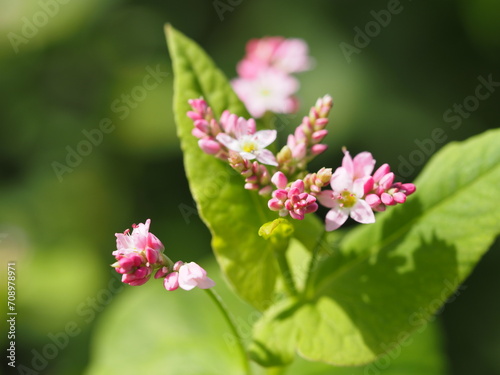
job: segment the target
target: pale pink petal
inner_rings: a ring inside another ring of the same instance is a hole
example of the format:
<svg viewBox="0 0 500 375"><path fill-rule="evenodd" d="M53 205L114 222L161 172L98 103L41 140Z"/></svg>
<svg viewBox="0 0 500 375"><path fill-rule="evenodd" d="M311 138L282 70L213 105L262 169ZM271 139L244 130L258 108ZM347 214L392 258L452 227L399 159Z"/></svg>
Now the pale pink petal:
<svg viewBox="0 0 500 375"><path fill-rule="evenodd" d="M333 191L339 193L345 190L350 190L352 186L353 181L351 176L348 172L344 167L338 167L332 176L330 182Z"/></svg>
<svg viewBox="0 0 500 375"><path fill-rule="evenodd" d="M331 209L326 215L325 219L326 231L332 231L338 228L343 224L344 224L348 217L348 213L344 210L340 209Z"/></svg>
<svg viewBox="0 0 500 375"><path fill-rule="evenodd" d="M199 280L197 287L201 289L208 289L216 285L214 281L208 277L202 278L204 279Z"/></svg>
<svg viewBox="0 0 500 375"><path fill-rule="evenodd" d="M277 131L275 130L262 130L257 132L253 135L253 139L257 144L260 148L264 148L268 146L276 140L277 135Z"/></svg>
<svg viewBox="0 0 500 375"><path fill-rule="evenodd" d="M240 151L240 145L238 141L230 136L224 133L219 133L216 137L217 140L229 149L235 151Z"/></svg>
<svg viewBox="0 0 500 375"><path fill-rule="evenodd" d="M367 224L375 222L375 217L373 212L371 208L368 203L361 199L358 199L355 205L351 209L350 215L352 219L360 223Z"/></svg>
<svg viewBox="0 0 500 375"><path fill-rule="evenodd" d="M329 190L324 190L317 194L316 197L320 203L322 205L328 208L333 208L338 207L338 204L334 198L334 196L333 191Z"/></svg>
<svg viewBox="0 0 500 375"><path fill-rule="evenodd" d="M248 160L252 160L256 158L256 153L251 153L242 151L238 153L244 158Z"/></svg>
<svg viewBox="0 0 500 375"><path fill-rule="evenodd" d="M250 134L248 130L247 122L243 117L239 117L236 123L235 129L233 131L237 139L239 139L242 137Z"/></svg>
<svg viewBox="0 0 500 375"><path fill-rule="evenodd" d="M342 162L342 166L351 177L351 179L354 173L354 168L353 161L350 155L349 151L345 150L344 152L344 156Z"/></svg>
<svg viewBox="0 0 500 375"><path fill-rule="evenodd" d="M279 166L274 155L272 152L266 149L258 150L255 154L257 158L258 161L264 164L275 166Z"/></svg>
<svg viewBox="0 0 500 375"><path fill-rule="evenodd" d="M369 176L372 172L376 161L373 158L372 154L369 152L361 152L354 157L353 162L354 169L353 171L354 179L360 178L362 177Z"/></svg>
<svg viewBox="0 0 500 375"><path fill-rule="evenodd" d="M364 196L365 190L365 186L371 179L370 175L366 177L360 178L359 178L354 181L351 192L355 194L358 198L362 198Z"/></svg>
<svg viewBox="0 0 500 375"><path fill-rule="evenodd" d="M186 290L190 290L199 285L199 284L206 285L211 283L207 281L206 271L204 269L194 262L190 262L185 264L180 267L179 272L179 285L182 289Z"/></svg>

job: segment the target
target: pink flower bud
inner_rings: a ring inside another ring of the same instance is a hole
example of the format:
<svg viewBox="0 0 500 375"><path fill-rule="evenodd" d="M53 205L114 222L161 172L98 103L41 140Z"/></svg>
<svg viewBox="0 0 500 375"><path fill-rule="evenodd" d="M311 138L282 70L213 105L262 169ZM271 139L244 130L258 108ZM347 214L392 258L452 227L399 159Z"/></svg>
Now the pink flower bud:
<svg viewBox="0 0 500 375"><path fill-rule="evenodd" d="M220 144L216 141L211 139L206 138L204 139L200 139L198 142L199 146L205 153L213 155L217 154L221 149L221 148Z"/></svg>
<svg viewBox="0 0 500 375"><path fill-rule="evenodd" d="M169 270L169 268L165 266L160 268L159 268L155 274L154 277L156 279L162 278L168 274Z"/></svg>
<svg viewBox="0 0 500 375"><path fill-rule="evenodd" d="M412 194L415 192L416 188L417 187L413 184L411 183L405 183L401 185L401 190L405 190L404 191L407 196Z"/></svg>
<svg viewBox="0 0 500 375"><path fill-rule="evenodd" d="M379 188L385 190L389 189L392 185L394 180L394 173L391 172L383 176L379 182Z"/></svg>
<svg viewBox="0 0 500 375"><path fill-rule="evenodd" d="M373 175L373 178L375 182L379 182L382 177L386 175L390 172L390 166L386 163L379 167Z"/></svg>
<svg viewBox="0 0 500 375"><path fill-rule="evenodd" d="M274 185L280 189L284 189L286 186L288 182L288 180L286 176L280 171L278 171L272 176L271 181Z"/></svg>
<svg viewBox="0 0 500 375"><path fill-rule="evenodd" d="M187 114L187 116L193 120L193 121L197 120L202 119L202 117L199 113L192 111L188 111Z"/></svg>
<svg viewBox="0 0 500 375"><path fill-rule="evenodd" d="M307 148L306 144L304 143L299 143L293 148L292 149L292 155L295 159L300 160L301 160L306 156Z"/></svg>
<svg viewBox="0 0 500 375"><path fill-rule="evenodd" d="M382 193L380 198L381 198L382 203L383 203L386 205L395 205L396 203L391 195L387 193Z"/></svg>
<svg viewBox="0 0 500 375"><path fill-rule="evenodd" d="M311 153L316 156L322 153L327 150L328 146L329 145L323 144L316 144L311 147Z"/></svg>
<svg viewBox="0 0 500 375"><path fill-rule="evenodd" d="M266 195L271 194L272 190L273 190L272 186L268 185L269 186L266 186L262 188L258 191L259 195Z"/></svg>
<svg viewBox="0 0 500 375"><path fill-rule="evenodd" d="M171 272L165 276L163 284L164 284L164 288L168 291L173 291L179 288L179 281L178 283L179 276L178 272Z"/></svg>
<svg viewBox="0 0 500 375"><path fill-rule="evenodd" d="M313 133L311 137L315 142L319 142L328 134L328 130L324 129L323 130L319 130Z"/></svg>
<svg viewBox="0 0 500 375"><path fill-rule="evenodd" d="M195 136L197 138L202 138L206 137L206 133L197 128L193 128L191 132L193 136Z"/></svg>
<svg viewBox="0 0 500 375"><path fill-rule="evenodd" d="M322 128L326 126L327 125L329 121L328 118L318 118L315 122L316 127Z"/></svg>
<svg viewBox="0 0 500 375"><path fill-rule="evenodd" d="M375 194L368 194L365 198L365 200L372 208L377 206L381 204L381 200L379 196Z"/></svg>
<svg viewBox="0 0 500 375"><path fill-rule="evenodd" d="M397 192L392 195L394 199L394 201L401 204L406 202L406 195L404 193L400 192Z"/></svg>

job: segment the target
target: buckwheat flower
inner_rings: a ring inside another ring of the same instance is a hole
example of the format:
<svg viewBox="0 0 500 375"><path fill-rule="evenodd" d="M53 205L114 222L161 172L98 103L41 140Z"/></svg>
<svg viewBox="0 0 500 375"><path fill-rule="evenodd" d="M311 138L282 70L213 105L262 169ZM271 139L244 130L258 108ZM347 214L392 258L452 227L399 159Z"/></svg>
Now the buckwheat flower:
<svg viewBox="0 0 500 375"><path fill-rule="evenodd" d="M304 182L300 179L295 181L289 186L287 186L288 181L286 177L282 172L278 171L273 176L271 180L278 189L274 190L272 194L272 198L268 201L268 207L273 211L278 211L280 216L287 216L289 213L292 218L299 220L303 220L306 214L315 212L318 208L318 204L316 203L316 199L313 195L309 194L304 191Z"/></svg>
<svg viewBox="0 0 500 375"><path fill-rule="evenodd" d="M191 262L189 263L185 263L179 267L179 278L178 282L180 287L185 290L190 290L196 287L203 289L207 289L212 287L216 284L213 280L208 277L206 271L195 262Z"/></svg>
<svg viewBox="0 0 500 375"><path fill-rule="evenodd" d="M172 272L166 275L164 279L164 286L166 290L171 291L175 290L179 287L185 290L191 290L196 287L203 289L207 289L214 286L215 282L207 276L207 274L205 270L195 262L185 263L181 261L177 261L172 269Z"/></svg>
<svg viewBox="0 0 500 375"><path fill-rule="evenodd" d="M356 221L362 223L366 224L375 222L374 214L369 204L363 199L364 193L364 187L367 181L370 177L359 178L353 181L352 176L344 167L339 167L332 176L330 183L332 190L324 190L316 195L320 203L331 210L326 214L325 222L327 231L332 231L343 225L349 216Z"/></svg>
<svg viewBox="0 0 500 375"><path fill-rule="evenodd" d="M233 137L226 133L219 133L216 138L218 141L230 150L234 151L240 154L244 159L251 160L255 159L261 163L276 166L278 165L275 157L271 151L264 148L268 146L276 139L277 134L276 130L263 130L251 133L255 128L247 123L253 124L252 119L247 121L240 117L234 126L234 137Z"/></svg>
<svg viewBox="0 0 500 375"><path fill-rule="evenodd" d="M131 234L128 228L122 233L115 233L117 248L112 254L116 258L116 262L112 265L118 273L122 274L122 282L132 285L141 285L148 281L154 269L160 267L167 266L172 263L168 257L163 253L164 247L160 240L156 236L149 232L151 220L149 219L143 224L133 225L133 230Z"/></svg>
<svg viewBox="0 0 500 375"><path fill-rule="evenodd" d="M262 68L273 67L287 73L293 73L307 70L311 68L312 62L308 54L308 45L301 39L293 38L287 39L283 37L266 37L259 39L253 39L248 42L246 46L246 54L243 60L238 64L237 69L239 76L247 78L254 78Z"/></svg>
<svg viewBox="0 0 500 375"><path fill-rule="evenodd" d="M232 80L231 83L234 90L240 99L245 105L252 117L259 118L263 116L267 110L276 113L292 113L296 111L298 106L298 100L293 96L299 88L299 82L294 78L274 68L264 68L258 72L254 78L246 78L240 77Z"/></svg>

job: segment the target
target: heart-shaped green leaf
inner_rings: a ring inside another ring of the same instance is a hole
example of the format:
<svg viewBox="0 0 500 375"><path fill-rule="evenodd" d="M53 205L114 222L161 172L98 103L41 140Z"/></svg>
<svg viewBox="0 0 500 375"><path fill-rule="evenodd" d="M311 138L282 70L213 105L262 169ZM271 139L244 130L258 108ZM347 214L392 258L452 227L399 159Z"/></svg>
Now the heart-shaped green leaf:
<svg viewBox="0 0 500 375"><path fill-rule="evenodd" d="M375 224L360 227L349 233L341 244L341 249L320 265L303 299L282 301L267 312L254 330L253 357L262 364L269 366L291 362L296 352L308 359L339 365L358 365L372 361L414 331L426 326L430 317L461 292L457 288L472 270L500 232L500 207L495 203L500 192L500 130L496 129L463 142L451 144L442 149L428 164L416 182L417 192L406 203L379 215Z"/></svg>

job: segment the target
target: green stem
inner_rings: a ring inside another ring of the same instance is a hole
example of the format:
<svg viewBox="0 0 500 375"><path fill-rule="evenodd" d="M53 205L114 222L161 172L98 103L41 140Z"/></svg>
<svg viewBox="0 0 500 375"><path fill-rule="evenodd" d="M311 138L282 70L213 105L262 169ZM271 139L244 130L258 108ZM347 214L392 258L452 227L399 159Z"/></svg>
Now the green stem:
<svg viewBox="0 0 500 375"><path fill-rule="evenodd" d="M284 280L284 284L287 292L290 296L297 296L298 293L293 279L293 275L289 266L288 261L286 258L286 253L283 251L275 251L275 253L278 263L280 269Z"/></svg>
<svg viewBox="0 0 500 375"><path fill-rule="evenodd" d="M317 266L318 255L321 247L326 235L326 230L323 230L317 241L317 242L313 250L312 255L309 266L304 292L307 292L309 288L312 281L312 277L313 273Z"/></svg>
<svg viewBox="0 0 500 375"><path fill-rule="evenodd" d="M238 349L241 358L241 362L246 374L251 375L252 373L250 366L249 359L247 355L246 350L244 346L243 341L238 333L237 326L228 309L225 305L221 298L214 290L210 289L205 289L205 290L217 307L226 321L236 339Z"/></svg>

